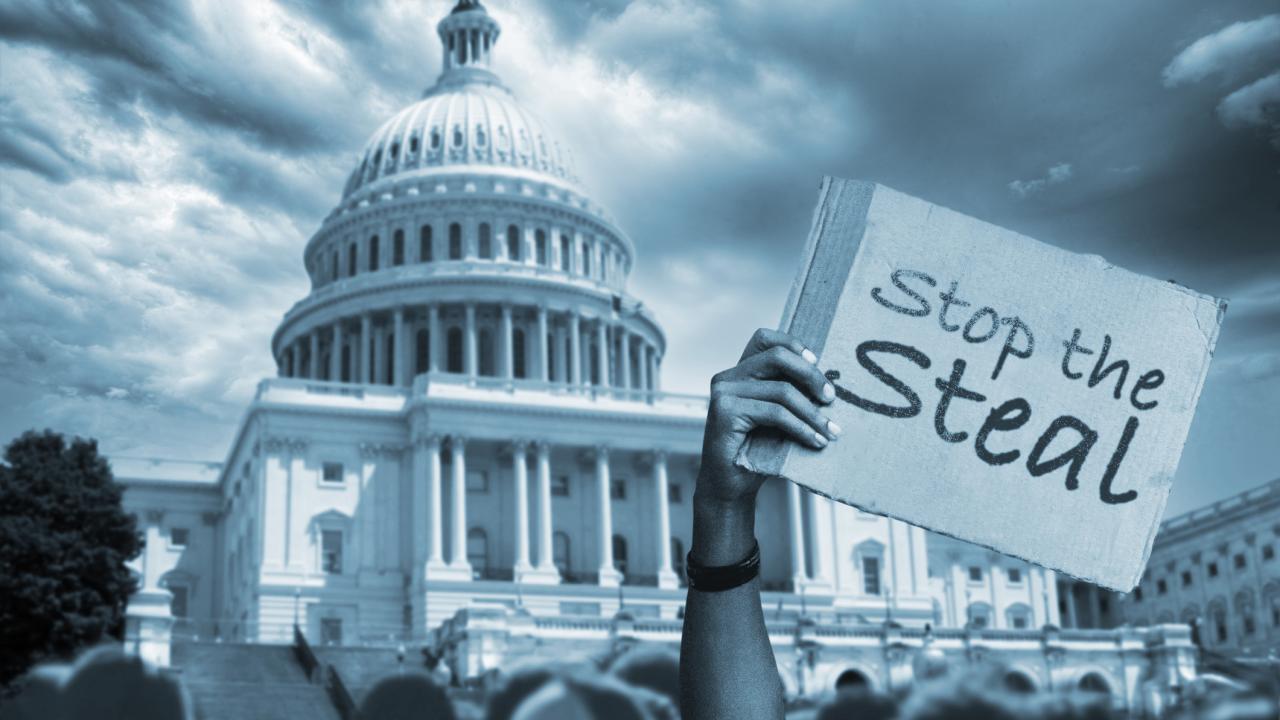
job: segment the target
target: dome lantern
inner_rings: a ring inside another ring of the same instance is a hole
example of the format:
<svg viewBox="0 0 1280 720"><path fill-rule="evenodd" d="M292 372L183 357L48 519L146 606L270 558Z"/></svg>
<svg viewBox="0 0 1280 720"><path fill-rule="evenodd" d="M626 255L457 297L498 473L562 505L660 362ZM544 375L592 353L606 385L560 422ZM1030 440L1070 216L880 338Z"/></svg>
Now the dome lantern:
<svg viewBox="0 0 1280 720"><path fill-rule="evenodd" d="M440 21L437 27L443 50L442 72L436 87L462 82L476 81L497 83L497 79L490 70L492 50L500 33L500 26L487 12L478 0L459 0L450 13Z"/></svg>

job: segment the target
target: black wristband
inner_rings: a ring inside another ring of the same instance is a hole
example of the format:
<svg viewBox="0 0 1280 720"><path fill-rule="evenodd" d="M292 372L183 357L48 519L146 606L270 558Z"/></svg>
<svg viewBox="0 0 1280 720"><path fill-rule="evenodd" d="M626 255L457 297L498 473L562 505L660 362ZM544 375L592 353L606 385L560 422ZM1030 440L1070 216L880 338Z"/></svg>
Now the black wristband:
<svg viewBox="0 0 1280 720"><path fill-rule="evenodd" d="M721 592L738 587L749 582L759 575L760 558L759 545L755 542L751 551L745 559L735 564L723 566L704 566L694 561L691 550L686 557L686 570L690 589L702 592Z"/></svg>

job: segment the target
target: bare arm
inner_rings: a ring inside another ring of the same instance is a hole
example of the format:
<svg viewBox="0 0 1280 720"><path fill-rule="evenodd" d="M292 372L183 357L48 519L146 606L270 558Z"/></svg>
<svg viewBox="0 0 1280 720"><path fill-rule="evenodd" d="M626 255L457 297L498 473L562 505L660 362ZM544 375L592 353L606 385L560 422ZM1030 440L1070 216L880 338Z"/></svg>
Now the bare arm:
<svg viewBox="0 0 1280 720"><path fill-rule="evenodd" d="M737 366L713 378L701 467L694 498L692 559L703 566L733 565L745 559L753 549L756 495L765 478L737 467L734 461L748 433L759 426L775 429L812 448L822 448L836 438L839 429L831 425L819 407L834 400L834 390L814 363L813 355L787 334L762 329L753 336ZM680 663L681 711L685 720L783 718L783 692L773 651L766 631L758 577L743 585L719 592L689 591L686 603Z"/></svg>

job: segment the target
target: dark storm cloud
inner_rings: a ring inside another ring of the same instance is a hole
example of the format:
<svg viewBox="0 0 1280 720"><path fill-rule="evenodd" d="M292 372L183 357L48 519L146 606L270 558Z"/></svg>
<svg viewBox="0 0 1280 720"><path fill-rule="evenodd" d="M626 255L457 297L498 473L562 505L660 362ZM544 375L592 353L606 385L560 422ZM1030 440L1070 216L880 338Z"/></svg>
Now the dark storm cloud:
<svg viewBox="0 0 1280 720"><path fill-rule="evenodd" d="M73 0L18 0L0 7L0 39L52 49L81 68L91 80L93 96L100 111L126 127L142 124L139 103L160 112L174 113L194 123L219 126L250 136L264 146L299 151L327 151L337 142L348 140L351 128L342 125L343 107L323 108L323 97L312 98L287 86L266 87L262 84L267 68L244 67L254 58L235 55L235 42L209 36L209 28L200 26L187 3L158 1L80 2ZM322 112L338 113L321 121ZM224 28L233 33L246 28Z"/></svg>

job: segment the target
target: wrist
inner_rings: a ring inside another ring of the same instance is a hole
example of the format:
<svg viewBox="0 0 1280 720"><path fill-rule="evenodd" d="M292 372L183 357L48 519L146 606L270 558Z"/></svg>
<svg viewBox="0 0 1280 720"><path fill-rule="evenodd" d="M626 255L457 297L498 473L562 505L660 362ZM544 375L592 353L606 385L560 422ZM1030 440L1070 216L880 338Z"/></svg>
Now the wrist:
<svg viewBox="0 0 1280 720"><path fill-rule="evenodd" d="M751 553L756 543L754 531L755 509L755 497L721 498L695 492L694 505L692 556L701 564L709 566L730 565L741 561Z"/></svg>

